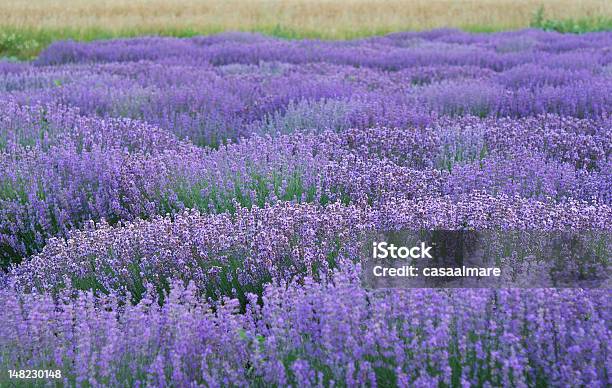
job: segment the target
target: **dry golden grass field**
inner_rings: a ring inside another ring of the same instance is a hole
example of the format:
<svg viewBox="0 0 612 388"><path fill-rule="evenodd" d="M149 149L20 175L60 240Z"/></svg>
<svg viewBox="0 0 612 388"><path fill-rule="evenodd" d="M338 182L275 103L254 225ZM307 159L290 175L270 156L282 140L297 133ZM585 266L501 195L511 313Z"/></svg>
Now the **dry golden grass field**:
<svg viewBox="0 0 612 388"><path fill-rule="evenodd" d="M524 28L539 23L560 30L594 30L609 29L612 18L612 1L602 0L394 0L229 0L222 1L200 0L1 0L0 5L0 55L31 56L53 40L71 38L83 40L149 34L187 36L231 30L258 31L283 37L348 38L358 37L404 30L419 30L443 27L454 27L474 31L491 31ZM535 16L540 8L540 18Z"/></svg>

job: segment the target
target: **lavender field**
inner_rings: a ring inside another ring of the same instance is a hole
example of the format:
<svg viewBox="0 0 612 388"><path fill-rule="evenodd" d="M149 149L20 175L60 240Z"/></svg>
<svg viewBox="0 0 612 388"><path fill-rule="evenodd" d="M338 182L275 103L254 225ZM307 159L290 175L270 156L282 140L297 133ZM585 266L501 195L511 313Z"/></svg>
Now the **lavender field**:
<svg viewBox="0 0 612 388"><path fill-rule="evenodd" d="M359 240L365 230L415 228L462 230L612 230L612 33L563 34L533 30L485 34L436 29L348 41L283 40L256 34L232 33L192 38L140 38L82 43L54 42L34 62L0 62L0 386L12 386L6 370L37 369L62 371L59 377L29 381L40 386L317 386L484 387L503 386L606 387L612 385L612 300L609 288L407 289L369 290L360 283Z"/></svg>

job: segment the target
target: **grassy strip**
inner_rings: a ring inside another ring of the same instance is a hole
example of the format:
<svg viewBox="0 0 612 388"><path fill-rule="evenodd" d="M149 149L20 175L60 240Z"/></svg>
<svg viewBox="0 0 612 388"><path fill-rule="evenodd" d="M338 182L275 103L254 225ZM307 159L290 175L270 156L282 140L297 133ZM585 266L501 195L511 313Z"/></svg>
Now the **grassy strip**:
<svg viewBox="0 0 612 388"><path fill-rule="evenodd" d="M113 31L96 28L89 28L84 30L68 28L62 29L18 29L10 27L0 27L0 58L12 60L29 60L34 58L49 45L55 41L66 40L73 40L86 42L103 39L124 38L143 36L164 36L181 38L220 33L226 31L221 27L207 27L199 29L188 28L180 29L163 29L159 30L147 29L136 29L117 31ZM251 29L244 29L248 32L255 32L286 39L351 39L388 34L396 31L384 28L374 29L366 29L358 31L346 31L334 34L311 30L303 30L277 25L272 26L263 26ZM483 26L468 26L465 30L476 32L493 32L497 29Z"/></svg>
<svg viewBox="0 0 612 388"><path fill-rule="evenodd" d="M214 34L233 29L222 25L207 25L196 28L190 27L179 28L173 27L151 27L123 29L117 30L94 27L75 28L71 27L61 28L34 28L30 27L18 28L11 26L0 26L0 58L6 58L14 60L24 60L33 59L52 42L60 40L74 40L87 42L101 39L124 38L151 35L157 36L186 37ZM240 28L239 30L250 32L257 32L276 37L288 39L300 39L304 38L319 39L352 39L386 34L403 30L414 30L408 25L404 29L391 26L387 27L379 26L355 29L318 29L294 27L277 24L266 24ZM597 31L612 31L612 17L597 16L574 19L550 19L545 16L544 10L541 6L534 14L529 24L530 27L567 33L583 33ZM493 32L507 30L507 26L503 25L477 24L467 24L459 27L467 32Z"/></svg>

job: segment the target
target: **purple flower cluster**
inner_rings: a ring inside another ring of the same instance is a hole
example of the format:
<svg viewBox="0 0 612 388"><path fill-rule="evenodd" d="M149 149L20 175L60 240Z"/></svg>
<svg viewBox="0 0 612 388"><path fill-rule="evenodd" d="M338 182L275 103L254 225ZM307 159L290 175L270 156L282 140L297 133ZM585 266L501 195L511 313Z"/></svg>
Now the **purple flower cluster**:
<svg viewBox="0 0 612 388"><path fill-rule="evenodd" d="M347 274L337 274L332 284L322 284L308 277L302 285L267 285L261 298L249 293L245 311L241 313L237 299L225 299L214 307L199 299L195 287L174 284L162 307L146 294L136 305L124 305L113 295L95 298L91 293L64 294L55 300L47 294L22 294L7 289L0 291L0 304L4 307L0 329L1 364L6 367L61 369L64 385L149 386L246 386L251 384L310 386L320 385L428 387L442 384L448 386L584 386L603 387L609 384L610 303L609 292L600 290L450 290L422 289L387 292L367 292Z"/></svg>
<svg viewBox="0 0 612 388"><path fill-rule="evenodd" d="M42 251L12 271L11 281L19 290L52 292L69 284L84 288L108 291L139 298L148 282L162 291L168 278L192 283L202 293L216 300L225 295L243 298L247 290L261 289L266 281L287 281L305 275L325 276L337 267L350 268L360 249L365 233L372 230L397 230L413 228L454 230L467 227L479 230L498 228L514 230L578 230L589 229L612 230L612 208L607 205L594 206L588 203L571 201L561 205L514 197L473 194L453 201L448 197L397 198L387 199L374 208L349 205L333 204L324 208L311 204L291 205L287 203L252 209L240 208L233 214L204 215L197 211L188 211L172 217L157 217L149 221L139 220L114 227L104 223L73 231L68 239L51 239Z"/></svg>
<svg viewBox="0 0 612 388"><path fill-rule="evenodd" d="M362 236L370 231L411 229L612 230L612 79L611 32L570 35L531 30L491 34L469 34L449 29L338 42L281 40L254 34L236 33L186 39L144 38L83 43L53 43L34 63L0 63L0 310L0 366L4 369L61 369L65 384L80 386L231 386L258 385L333 386L610 386L611 313L608 289L456 290L430 289L371 291L359 284ZM0 386L11 383L0 370Z"/></svg>

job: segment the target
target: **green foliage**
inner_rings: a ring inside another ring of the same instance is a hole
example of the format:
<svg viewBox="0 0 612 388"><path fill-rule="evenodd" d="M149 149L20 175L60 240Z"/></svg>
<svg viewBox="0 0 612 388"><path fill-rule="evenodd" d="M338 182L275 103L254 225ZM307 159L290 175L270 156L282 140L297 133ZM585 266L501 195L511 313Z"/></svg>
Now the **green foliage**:
<svg viewBox="0 0 612 388"><path fill-rule="evenodd" d="M530 27L542 29L548 31L555 31L565 33L581 33L603 31L608 31L612 30L612 18L608 17L593 17L577 19L546 19L544 7L540 6L534 14L531 22Z"/></svg>
<svg viewBox="0 0 612 388"><path fill-rule="evenodd" d="M0 31L0 57L7 57L10 59L15 59L20 58L22 59L31 57L37 54L44 47L40 40L34 37L14 31Z"/></svg>

